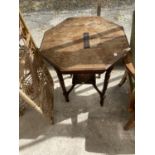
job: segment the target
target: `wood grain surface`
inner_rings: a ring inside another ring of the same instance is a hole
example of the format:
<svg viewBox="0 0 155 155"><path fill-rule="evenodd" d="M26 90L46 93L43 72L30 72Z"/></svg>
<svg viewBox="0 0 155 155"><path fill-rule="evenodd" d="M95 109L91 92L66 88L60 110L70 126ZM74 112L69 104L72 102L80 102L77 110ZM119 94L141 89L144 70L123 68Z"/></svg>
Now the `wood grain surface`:
<svg viewBox="0 0 155 155"><path fill-rule="evenodd" d="M114 63L124 56L127 52L129 45L126 36L122 27L114 23L104 19L102 17L92 16L86 17L72 17L65 20L61 23L54 27L46 31L43 38L40 49L42 55L49 61L56 66L59 70L64 72L67 71L87 71L91 70L93 71L97 70L100 71L104 71ZM89 40L90 48L84 49L84 42L83 37L84 33L89 33Z"/></svg>

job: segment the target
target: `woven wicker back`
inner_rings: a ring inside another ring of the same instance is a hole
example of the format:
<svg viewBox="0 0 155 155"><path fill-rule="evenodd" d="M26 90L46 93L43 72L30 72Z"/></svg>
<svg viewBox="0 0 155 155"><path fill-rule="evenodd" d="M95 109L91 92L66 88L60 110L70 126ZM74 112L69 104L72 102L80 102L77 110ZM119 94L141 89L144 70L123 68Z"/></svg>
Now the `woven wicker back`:
<svg viewBox="0 0 155 155"><path fill-rule="evenodd" d="M39 51L35 44L31 35L27 27L21 14L20 12L19 15L19 72L20 92L20 97L22 97L25 101L42 114L53 120L53 104L54 86L53 81L50 74L39 53Z"/></svg>

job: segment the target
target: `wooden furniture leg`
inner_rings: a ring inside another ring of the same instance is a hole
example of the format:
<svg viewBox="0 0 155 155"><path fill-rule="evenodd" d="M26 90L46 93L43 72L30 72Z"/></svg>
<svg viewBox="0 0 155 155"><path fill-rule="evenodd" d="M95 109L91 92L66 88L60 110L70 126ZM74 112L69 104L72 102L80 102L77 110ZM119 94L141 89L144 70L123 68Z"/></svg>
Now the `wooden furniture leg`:
<svg viewBox="0 0 155 155"><path fill-rule="evenodd" d="M132 112L132 113L127 123L125 124L124 129L125 130L132 129L130 128L134 127L135 123L135 112Z"/></svg>
<svg viewBox="0 0 155 155"><path fill-rule="evenodd" d="M58 78L59 78L59 81L63 91L63 94L65 98L66 102L69 102L69 99L67 91L65 85L63 77L61 72L60 72L56 70Z"/></svg>
<svg viewBox="0 0 155 155"><path fill-rule="evenodd" d="M133 127L134 127L135 121L135 91L134 89L131 93L130 98L130 102L129 106L128 111L131 112L131 115L127 123L125 124L124 129L125 130L127 130Z"/></svg>
<svg viewBox="0 0 155 155"><path fill-rule="evenodd" d="M89 80L84 82L83 82L83 78L86 76L82 77L80 77L80 74L74 75L73 76L73 83L70 89L67 92L65 85L63 77L61 72L57 70L56 71L60 82L61 88L62 86L63 94L64 96L66 101L69 102L69 94L72 90L76 84L82 84L82 83L88 84L92 84L99 94L100 96L100 105L103 106L104 102L105 93L107 89L108 84L110 76L110 74L113 68L113 66L111 67L106 71L105 78L103 83L103 87L102 91L99 90L96 85L95 78L95 74L92 74L92 79L90 74L86 79ZM89 78L90 75L90 80Z"/></svg>
<svg viewBox="0 0 155 155"><path fill-rule="evenodd" d="M100 105L103 106L104 102L104 96L107 89L108 84L110 76L111 70L112 72L113 67L110 68L106 71L104 83L103 81L103 90L101 91L98 89L96 85L95 74L88 74L87 76L85 73L83 77L83 74L79 75L81 74L73 75L73 85L67 93L69 93L73 88L76 84L83 84L81 83L88 84L92 84L95 89L96 89L100 96Z"/></svg>
<svg viewBox="0 0 155 155"><path fill-rule="evenodd" d="M110 74L113 68L113 66L111 67L106 71L104 83L103 89L100 95L100 105L103 106L104 104L105 93L107 89L108 84L110 76Z"/></svg>
<svg viewBox="0 0 155 155"><path fill-rule="evenodd" d="M124 84L127 78L127 73L126 70L119 84L117 85L120 87Z"/></svg>
<svg viewBox="0 0 155 155"><path fill-rule="evenodd" d="M97 16L101 16L101 0L98 0L97 3Z"/></svg>

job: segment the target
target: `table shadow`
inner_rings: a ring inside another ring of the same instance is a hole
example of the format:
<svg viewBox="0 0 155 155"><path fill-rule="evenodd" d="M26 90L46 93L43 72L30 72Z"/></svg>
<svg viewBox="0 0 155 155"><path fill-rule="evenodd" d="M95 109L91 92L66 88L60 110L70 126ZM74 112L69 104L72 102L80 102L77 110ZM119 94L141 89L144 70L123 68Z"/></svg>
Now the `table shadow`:
<svg viewBox="0 0 155 155"><path fill-rule="evenodd" d="M25 114L20 120L19 129L19 139L36 139L28 143L20 146L19 151L33 146L55 137L64 137L73 138L80 137L85 138L85 150L89 152L104 153L109 153L109 155L112 155L116 153L121 154L130 154L134 153L134 130L124 131L123 127L127 120L129 115L127 111L128 103L128 97L126 93L127 89L125 85L120 88L116 86L108 88L104 107L100 107L98 94L96 93L86 96L82 96L73 90L70 95L70 102L65 102L63 97L61 88L59 87L55 89L55 105L54 109L55 123L54 125L49 124L49 122L35 111L31 109L28 109ZM83 90L84 92L89 90ZM86 115L86 117L82 116ZM38 137L43 136L40 138Z"/></svg>

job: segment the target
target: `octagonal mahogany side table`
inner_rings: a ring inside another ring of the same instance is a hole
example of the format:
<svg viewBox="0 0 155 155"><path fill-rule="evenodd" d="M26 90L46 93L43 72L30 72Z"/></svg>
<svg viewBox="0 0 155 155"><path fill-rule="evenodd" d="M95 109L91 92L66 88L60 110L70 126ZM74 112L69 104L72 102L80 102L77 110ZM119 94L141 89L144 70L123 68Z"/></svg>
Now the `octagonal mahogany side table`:
<svg viewBox="0 0 155 155"><path fill-rule="evenodd" d="M89 16L87 17L72 17L65 20L59 24L52 28L51 28L45 32L40 48L41 54L45 59L47 61L54 67L57 73L63 92L64 98L65 96L66 101L69 101L69 94L76 84L83 83L88 84L92 84L99 94L100 96L100 103L102 107L104 102L104 96L108 85L109 77L110 79L110 74L116 62L125 57L129 51L129 45L126 36L122 27L116 24L101 17L93 16ZM96 81L95 74L100 74L105 72L105 78L103 84L103 88L101 92L96 85ZM71 89L67 90L66 89L63 77L63 74L73 74Z"/></svg>

